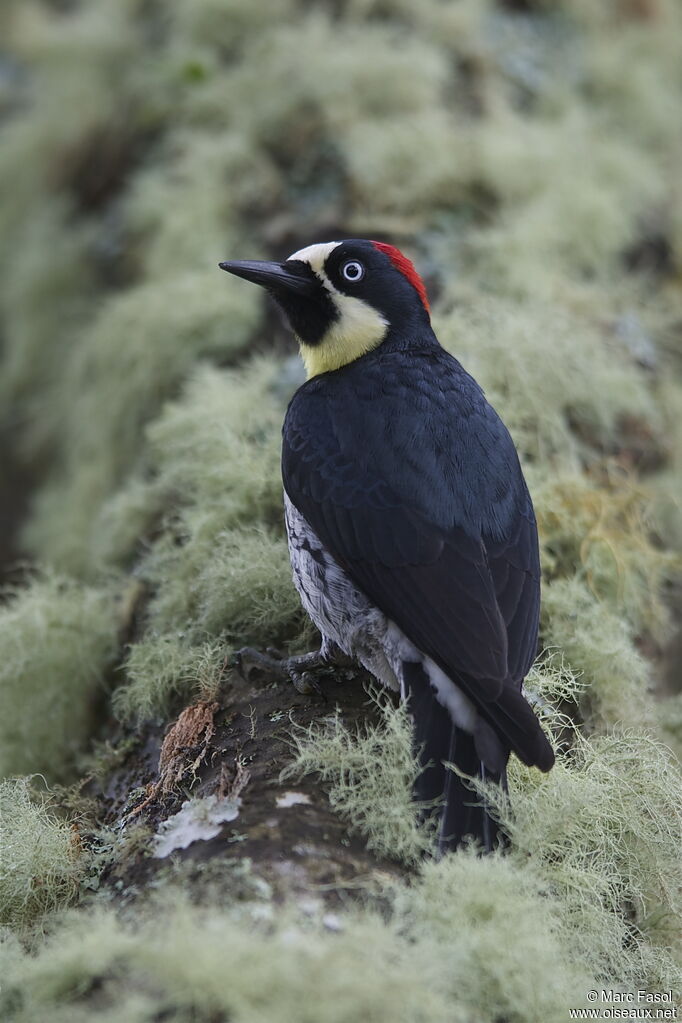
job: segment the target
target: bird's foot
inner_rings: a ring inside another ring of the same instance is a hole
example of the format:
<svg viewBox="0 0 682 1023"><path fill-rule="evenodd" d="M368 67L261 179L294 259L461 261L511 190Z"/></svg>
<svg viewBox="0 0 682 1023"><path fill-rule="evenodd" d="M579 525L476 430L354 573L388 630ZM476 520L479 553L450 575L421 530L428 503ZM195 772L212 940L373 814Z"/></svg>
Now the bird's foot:
<svg viewBox="0 0 682 1023"><path fill-rule="evenodd" d="M349 667L354 662L340 652L329 656L320 650L297 656L283 658L280 653L272 648L262 652L246 646L235 653L235 667L246 681L254 681L267 679L290 682L299 693L306 695L314 692L325 698L316 676L334 673L338 667Z"/></svg>

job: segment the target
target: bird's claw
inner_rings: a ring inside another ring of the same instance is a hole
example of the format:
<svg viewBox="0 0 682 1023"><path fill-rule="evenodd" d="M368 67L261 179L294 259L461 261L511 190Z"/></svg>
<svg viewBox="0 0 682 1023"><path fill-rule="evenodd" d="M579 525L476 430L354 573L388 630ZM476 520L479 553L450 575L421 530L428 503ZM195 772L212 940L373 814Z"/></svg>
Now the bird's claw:
<svg viewBox="0 0 682 1023"><path fill-rule="evenodd" d="M313 672L309 671L299 672L293 670L289 672L289 678L297 692L303 695L310 695L314 693L321 697L326 703L326 697L322 689Z"/></svg>
<svg viewBox="0 0 682 1023"><path fill-rule="evenodd" d="M278 680L286 678L286 674L281 657L276 657L270 653L270 649L265 653L250 647L245 647L235 652L233 660L234 667L245 681L253 681L269 677Z"/></svg>
<svg viewBox="0 0 682 1023"><path fill-rule="evenodd" d="M234 653L233 664L238 673L248 682L271 680L290 682L298 692L305 696L316 692L322 699L326 699L314 673L325 667L325 662L318 653L285 659L275 648L268 648L265 653L249 647L245 647ZM330 666L326 665L328 671Z"/></svg>

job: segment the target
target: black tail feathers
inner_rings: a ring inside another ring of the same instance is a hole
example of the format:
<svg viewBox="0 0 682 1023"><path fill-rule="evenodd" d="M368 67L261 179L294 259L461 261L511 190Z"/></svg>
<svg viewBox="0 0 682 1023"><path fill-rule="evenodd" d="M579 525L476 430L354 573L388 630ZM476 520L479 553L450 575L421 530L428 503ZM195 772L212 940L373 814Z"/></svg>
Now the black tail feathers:
<svg viewBox="0 0 682 1023"><path fill-rule="evenodd" d="M454 771L444 766L444 761L454 764L464 775L499 784L506 789L506 772L503 765L497 774L485 767L476 750L474 737L452 723L450 714L437 699L424 670L419 664L404 662L403 666L409 707L414 723L414 741L423 769L415 782L414 797L418 802L432 803L435 807L424 815L437 821L438 849L440 854L456 849L466 841L476 841L486 853L506 844L506 836L489 812L484 796L477 792Z"/></svg>
<svg viewBox="0 0 682 1023"><path fill-rule="evenodd" d="M438 832L438 849L441 854L457 848L467 838L475 840L487 852L507 844L507 837L489 811L485 797L451 769L446 769L444 800ZM455 725L451 725L450 751L446 759L466 775L488 782L494 782L506 789L506 768L497 774L487 770L476 753L473 737Z"/></svg>

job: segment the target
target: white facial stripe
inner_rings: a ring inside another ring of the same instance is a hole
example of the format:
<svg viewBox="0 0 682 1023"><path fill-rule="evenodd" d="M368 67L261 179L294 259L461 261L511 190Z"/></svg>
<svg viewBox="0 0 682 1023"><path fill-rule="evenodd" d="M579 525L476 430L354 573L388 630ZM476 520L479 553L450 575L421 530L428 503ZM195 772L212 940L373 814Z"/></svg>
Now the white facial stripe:
<svg viewBox="0 0 682 1023"><path fill-rule="evenodd" d="M308 262L312 269L327 281L326 275L324 273L324 264L330 253L342 242L334 242L313 244L295 252L287 259Z"/></svg>
<svg viewBox="0 0 682 1023"><path fill-rule="evenodd" d="M324 265L330 254L342 242L331 242L311 245L292 254L289 259L307 262L325 287L331 294L339 314L320 344L313 347L299 341L303 360L309 377L340 368L378 346L385 337L388 326L386 319L368 303L358 298L338 291L326 275Z"/></svg>

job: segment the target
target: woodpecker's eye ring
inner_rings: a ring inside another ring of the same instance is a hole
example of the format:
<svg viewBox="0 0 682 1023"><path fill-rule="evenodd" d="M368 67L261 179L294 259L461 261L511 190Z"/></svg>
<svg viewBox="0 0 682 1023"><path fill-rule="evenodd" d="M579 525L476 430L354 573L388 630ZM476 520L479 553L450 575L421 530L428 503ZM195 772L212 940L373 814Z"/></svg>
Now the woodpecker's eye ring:
<svg viewBox="0 0 682 1023"><path fill-rule="evenodd" d="M348 260L341 268L341 274L344 279L350 283L357 283L365 276L365 269L362 263L357 260Z"/></svg>

